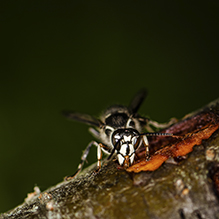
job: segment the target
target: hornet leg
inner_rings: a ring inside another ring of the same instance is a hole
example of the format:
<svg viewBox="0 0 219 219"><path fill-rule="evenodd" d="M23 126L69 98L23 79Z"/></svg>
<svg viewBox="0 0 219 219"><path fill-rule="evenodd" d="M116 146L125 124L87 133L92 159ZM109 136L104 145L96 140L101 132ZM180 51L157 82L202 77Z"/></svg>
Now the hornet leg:
<svg viewBox="0 0 219 219"><path fill-rule="evenodd" d="M147 162L150 158L149 149L149 145L147 137L144 135L143 136L143 143L146 149L146 160Z"/></svg>
<svg viewBox="0 0 219 219"><path fill-rule="evenodd" d="M81 171L83 167L84 163L85 162L90 150L91 146L94 145L97 147L97 160L98 158L97 165L97 173L101 167L102 152L102 148L104 147L106 147L101 144L102 143L98 143L95 141L91 141L93 142L90 142L84 151L81 157L81 162L79 163L77 171L72 175L64 177L66 181L72 179L78 175Z"/></svg>

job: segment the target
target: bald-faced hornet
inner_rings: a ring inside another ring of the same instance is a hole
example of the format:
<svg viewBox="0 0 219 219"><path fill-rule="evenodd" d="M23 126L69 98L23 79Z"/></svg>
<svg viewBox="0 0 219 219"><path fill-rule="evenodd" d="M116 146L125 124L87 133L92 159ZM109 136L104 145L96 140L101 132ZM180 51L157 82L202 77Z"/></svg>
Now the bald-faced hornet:
<svg viewBox="0 0 219 219"><path fill-rule="evenodd" d="M71 176L67 177L67 179L71 178L77 175L82 169L84 163L89 153L91 146L94 145L97 147L97 156L98 160L97 165L98 171L101 167L102 151L110 156L107 158L110 159L115 153L117 156L118 164L126 168L133 164L136 150L142 145L146 147L146 159L149 160L149 145L148 141L147 136L173 136L169 133L161 133L153 132L150 126L151 125L158 128L163 128L171 124L172 122L165 124L160 124L147 118L140 116L137 112L145 98L147 93L145 88L138 93L134 97L128 107L120 105L114 105L108 108L102 115L99 119L86 114L83 114L70 111L64 111L63 113L67 118L81 122L93 127L88 129L94 136L102 142L98 143L95 141L90 142L84 151L81 158L81 162L78 167L76 173ZM144 129L145 129L151 132L141 133Z"/></svg>

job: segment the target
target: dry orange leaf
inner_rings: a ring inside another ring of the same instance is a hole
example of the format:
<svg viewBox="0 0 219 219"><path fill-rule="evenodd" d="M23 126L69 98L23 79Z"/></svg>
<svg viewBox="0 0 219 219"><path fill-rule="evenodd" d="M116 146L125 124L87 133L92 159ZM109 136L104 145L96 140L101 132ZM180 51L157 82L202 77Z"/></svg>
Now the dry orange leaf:
<svg viewBox="0 0 219 219"><path fill-rule="evenodd" d="M202 140L207 139L219 128L219 123L211 123L210 121L210 124L208 124L201 128L197 130L187 134L184 136L177 142L171 145L168 145L163 148L156 151L149 161L143 160L131 166L127 169L125 169L129 172L133 172L137 173L143 171L153 171L160 167L168 158L173 157L183 156L191 152L192 151L194 146L196 145L200 145L202 141Z"/></svg>

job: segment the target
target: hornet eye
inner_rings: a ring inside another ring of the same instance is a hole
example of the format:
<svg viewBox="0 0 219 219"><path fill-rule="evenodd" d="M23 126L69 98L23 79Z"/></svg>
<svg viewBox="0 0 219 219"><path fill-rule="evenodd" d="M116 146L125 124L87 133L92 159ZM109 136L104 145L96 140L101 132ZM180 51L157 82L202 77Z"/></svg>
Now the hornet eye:
<svg viewBox="0 0 219 219"><path fill-rule="evenodd" d="M137 138L135 137L133 137L132 142L132 143L134 146L137 142Z"/></svg>
<svg viewBox="0 0 219 219"><path fill-rule="evenodd" d="M133 137L132 140L132 145L133 145L135 149L139 146L140 138L138 137Z"/></svg>
<svg viewBox="0 0 219 219"><path fill-rule="evenodd" d="M111 140L114 147L117 145L118 145L118 143L122 138L121 134L122 136L122 131L124 130L119 130L115 131L112 135Z"/></svg>

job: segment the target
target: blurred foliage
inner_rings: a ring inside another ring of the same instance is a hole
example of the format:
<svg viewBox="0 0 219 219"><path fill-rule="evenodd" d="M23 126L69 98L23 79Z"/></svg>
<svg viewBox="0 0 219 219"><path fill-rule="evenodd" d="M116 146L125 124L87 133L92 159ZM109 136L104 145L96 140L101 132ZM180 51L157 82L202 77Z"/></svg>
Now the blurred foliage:
<svg viewBox="0 0 219 219"><path fill-rule="evenodd" d="M165 122L171 117L181 118L185 114L197 109L218 97L219 66L218 62L219 38L218 26L219 16L218 11L219 7L218 2L210 1L202 3L178 1L146 1L64 1L7 1L3 0L0 5L1 48L0 113L0 170L1 174L0 187L0 212L6 211L22 202L28 192L33 190L35 184L43 190L62 180L64 176L72 173L76 170L82 151L93 138L87 131L86 125L67 121L60 113L62 109L72 109L98 116L104 108L113 103L128 104L136 91L143 87L147 87L149 95L140 112L160 122ZM94 149L88 158L89 162L96 162ZM71 145L77 145L76 149Z"/></svg>

